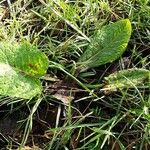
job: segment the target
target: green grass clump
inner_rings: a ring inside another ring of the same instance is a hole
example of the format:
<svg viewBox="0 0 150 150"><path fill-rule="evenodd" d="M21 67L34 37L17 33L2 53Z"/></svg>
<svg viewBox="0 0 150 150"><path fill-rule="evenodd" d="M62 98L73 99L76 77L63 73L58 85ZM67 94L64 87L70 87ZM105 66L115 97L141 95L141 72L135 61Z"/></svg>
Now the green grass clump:
<svg viewBox="0 0 150 150"><path fill-rule="evenodd" d="M37 0L20 0L6 1L2 0L0 3L0 41L20 42L26 40L46 54L49 59L49 68L46 75L40 78L44 89L41 97L36 97L27 101L18 98L4 97L0 97L0 116L0 130L2 142L0 140L0 148L5 149L47 149L57 150L62 149L88 149L98 150L101 149L119 149L123 150L128 149L136 149L141 150L150 148L150 139L149 135L150 123L150 115L149 110L150 104L149 79L145 79L147 84L142 83L131 88L128 87L114 91L105 90L105 84L104 77L121 70L132 68L138 68L150 70L150 64L149 60L150 54L150 8L148 0L115 0L111 1L105 0L85 0L81 1L77 0ZM120 58L113 62L93 68L89 69L82 73L77 68L77 62L90 43L90 39L97 33L97 30L108 24L125 18L129 18L132 25L132 34L126 50ZM12 127L13 133L9 132L10 127ZM8 128L4 127L7 121Z"/></svg>

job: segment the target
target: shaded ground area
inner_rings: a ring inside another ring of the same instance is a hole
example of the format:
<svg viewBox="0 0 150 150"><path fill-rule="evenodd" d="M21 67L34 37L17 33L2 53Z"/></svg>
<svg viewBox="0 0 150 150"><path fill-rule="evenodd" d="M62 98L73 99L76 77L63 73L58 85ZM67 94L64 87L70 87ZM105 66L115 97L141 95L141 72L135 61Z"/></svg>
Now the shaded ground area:
<svg viewBox="0 0 150 150"><path fill-rule="evenodd" d="M32 119L33 123L33 126L28 138L26 145L32 148L36 146L36 148L46 149L46 145L54 139L53 145L51 149L62 148L63 145L67 145L71 149L75 149L82 146L84 142L89 141L85 138L90 135L94 138L99 135L103 131L107 133L109 128L112 126L111 132L115 133L115 135L120 137L120 141L125 145L128 150L137 145L141 143L141 135L144 134L144 130L143 125L146 125L146 121L143 117L134 124L135 118L133 114L128 112L124 113L124 109L128 108L130 109L135 106L136 100L130 96L126 96L131 100L122 103L121 110L123 113L119 113L117 117L113 115L118 113L118 104L120 100L121 93L109 93L106 98L102 98L101 100L94 100L85 92L81 92L73 94L76 98L71 104L71 111L69 106L65 106L62 102L52 99L48 96L43 101L38 108ZM17 109L10 112L10 106L6 106L4 105L0 107L1 115L0 125L1 133L1 138L0 142L1 148L8 146L12 141L13 149L17 148L21 142L23 138L26 122L26 120L29 116L30 112L30 108L32 108L32 104L29 106L23 106ZM104 149L113 148L114 150L119 149L120 146L115 138L110 137L110 143L104 145ZM145 148L145 149L149 147L149 144L147 142L142 144ZM100 139L106 137L102 133L102 136L96 138ZM149 90L143 91L149 94ZM133 91L131 89L130 94L132 95ZM95 145L94 140L91 144ZM92 133L95 128L95 134ZM98 131L101 127L102 131L99 131ZM84 94L84 100L82 98ZM139 108L136 108L140 110L140 104ZM115 125L112 124L114 121ZM50 99L50 102L47 100Z"/></svg>

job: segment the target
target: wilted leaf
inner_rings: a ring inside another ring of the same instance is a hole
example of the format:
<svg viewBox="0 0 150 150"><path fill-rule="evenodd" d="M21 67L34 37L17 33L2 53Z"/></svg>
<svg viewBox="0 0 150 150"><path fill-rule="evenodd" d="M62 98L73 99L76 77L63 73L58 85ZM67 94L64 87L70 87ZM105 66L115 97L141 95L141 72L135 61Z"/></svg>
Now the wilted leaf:
<svg viewBox="0 0 150 150"><path fill-rule="evenodd" d="M144 80L148 79L148 82L150 82L149 79L150 75L150 71L145 69L136 69L132 68L134 69L129 69L120 71L112 74L107 77L105 77L105 79L107 83L108 84L104 87L108 89L108 90L112 90L112 91L117 89L124 88L134 87L135 86L143 83L144 81Z"/></svg>
<svg viewBox="0 0 150 150"><path fill-rule="evenodd" d="M105 63L111 62L115 60L121 56L125 50L129 41L131 34L131 24L129 20L130 19L125 19L109 25L107 25L98 30L96 35L92 38L90 43L87 49L80 58L78 62L79 66L80 69L81 67L81 71L85 71L84 70L92 67L96 67L100 65L107 64Z"/></svg>
<svg viewBox="0 0 150 150"><path fill-rule="evenodd" d="M42 89L42 87L39 79L38 78L45 74L46 71L48 67L48 60L46 56L35 47L30 44L26 42L27 43L22 43L21 45L17 45L16 43L12 45L7 43L0 43L0 95L14 97L29 99L41 93Z"/></svg>

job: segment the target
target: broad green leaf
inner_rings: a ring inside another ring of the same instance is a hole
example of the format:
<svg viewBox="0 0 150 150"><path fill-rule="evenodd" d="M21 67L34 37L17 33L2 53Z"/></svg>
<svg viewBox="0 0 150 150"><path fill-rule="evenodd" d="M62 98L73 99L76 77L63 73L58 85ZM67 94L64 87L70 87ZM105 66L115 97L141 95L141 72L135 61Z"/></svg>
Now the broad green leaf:
<svg viewBox="0 0 150 150"><path fill-rule="evenodd" d="M135 87L137 85L142 84L147 78L148 83L148 87L150 83L149 84L150 80L149 82L150 78L149 80L150 75L150 71L145 69L133 69L135 68L131 69L124 70L111 74L107 77L105 77L105 79L107 83L108 84L104 87L107 88L109 89L107 90L112 90L112 91L117 89L126 88Z"/></svg>
<svg viewBox="0 0 150 150"><path fill-rule="evenodd" d="M119 21L118 21L115 23L107 25L103 27L99 30L97 31L96 35L92 38L90 43L87 49L80 58L78 62L80 70L83 71L87 69L92 67L96 67L100 65L107 64L105 63L111 62L115 60L121 56L125 50L129 41L131 34L131 24L129 20L130 19L124 19Z"/></svg>
<svg viewBox="0 0 150 150"><path fill-rule="evenodd" d="M40 77L45 74L46 71L48 67L48 60L46 56L35 47L33 46L29 43L25 42L19 45L16 43L12 44L6 43L2 42L4 43L0 43L0 95L14 97L29 99L41 93L42 89L42 87L39 78Z"/></svg>
<svg viewBox="0 0 150 150"><path fill-rule="evenodd" d="M0 43L0 63L6 63L15 68L28 75L33 76L40 77L46 73L48 66L48 60L46 56L40 51L35 47L30 44L31 43L25 42L19 45L16 43L12 44L4 43Z"/></svg>

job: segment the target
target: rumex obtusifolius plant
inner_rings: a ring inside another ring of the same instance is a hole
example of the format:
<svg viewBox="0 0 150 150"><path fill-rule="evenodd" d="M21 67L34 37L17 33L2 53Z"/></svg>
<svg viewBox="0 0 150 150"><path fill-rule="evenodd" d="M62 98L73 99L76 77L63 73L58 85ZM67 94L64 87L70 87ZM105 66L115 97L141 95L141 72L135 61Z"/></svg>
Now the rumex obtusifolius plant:
<svg viewBox="0 0 150 150"><path fill-rule="evenodd" d="M85 71L90 68L97 67L104 64L112 62L122 56L122 55L126 49L127 46L131 36L132 28L131 23L129 19L123 19L121 20L116 22L102 27L101 29L97 31L93 38L92 38L90 43L85 51L81 56L77 62L78 68L81 72ZM150 71L145 69L139 68L130 68L132 69L123 70L112 74L107 77L104 78L107 82L107 88L111 90L115 90L117 88L132 87L143 82L144 80L149 78L150 74ZM149 79L148 82L150 82Z"/></svg>
<svg viewBox="0 0 150 150"><path fill-rule="evenodd" d="M34 46L32 45L28 42L23 42L19 44L17 43L10 44L9 42L1 42L0 45L0 95L4 96L17 97L26 99L30 99L39 94L42 92L42 86L40 81L39 78L45 74L47 70L48 66L48 60L46 56Z"/></svg>
<svg viewBox="0 0 150 150"><path fill-rule="evenodd" d="M26 99L30 99L34 97L42 92L42 86L39 78L43 76L46 72L48 68L49 64L48 57L34 46L28 42L15 43L11 44L8 42L1 42L0 45L0 95L13 97L17 97ZM77 69L81 72L83 72L90 68L97 67L104 64L112 62L120 57L125 51L127 46L130 39L132 29L131 22L127 19L123 19L117 22L104 26L96 32L84 53L82 54L77 63ZM133 68L131 69L123 70L112 74L104 78L107 82L107 88L111 89L127 87L142 83L144 80L150 76L150 71L145 69L139 68ZM61 67L58 63L58 69Z"/></svg>

